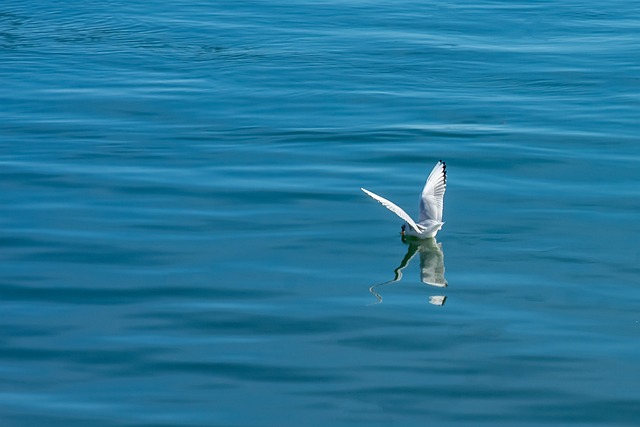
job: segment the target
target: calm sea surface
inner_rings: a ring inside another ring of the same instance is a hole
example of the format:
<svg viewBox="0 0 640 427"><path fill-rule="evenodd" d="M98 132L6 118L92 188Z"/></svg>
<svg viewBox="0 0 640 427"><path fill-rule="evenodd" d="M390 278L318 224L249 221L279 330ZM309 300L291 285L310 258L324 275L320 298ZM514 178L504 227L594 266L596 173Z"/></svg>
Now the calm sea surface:
<svg viewBox="0 0 640 427"><path fill-rule="evenodd" d="M635 1L287 1L25 1L0 4L0 426L53 426L638 426L640 417L640 9ZM401 221L358 190L362 186L391 199L415 215L421 186L438 158L447 161L449 176L444 215L446 225L430 245L404 244L399 237ZM423 283L443 270L447 288Z"/></svg>

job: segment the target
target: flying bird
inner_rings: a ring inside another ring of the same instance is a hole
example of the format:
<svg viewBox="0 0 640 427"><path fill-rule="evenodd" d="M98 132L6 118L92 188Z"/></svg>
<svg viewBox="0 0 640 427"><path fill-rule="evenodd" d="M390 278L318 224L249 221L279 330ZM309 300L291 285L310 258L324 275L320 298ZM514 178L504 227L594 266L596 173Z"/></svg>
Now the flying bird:
<svg viewBox="0 0 640 427"><path fill-rule="evenodd" d="M369 196L383 205L405 221L401 228L402 235L407 235L423 239L435 237L437 233L442 227L444 223L442 220L443 208L443 200L446 187L446 164L441 159L432 170L427 179L421 194L419 206L419 219L417 223L402 209L392 202L374 193L363 188L360 189Z"/></svg>

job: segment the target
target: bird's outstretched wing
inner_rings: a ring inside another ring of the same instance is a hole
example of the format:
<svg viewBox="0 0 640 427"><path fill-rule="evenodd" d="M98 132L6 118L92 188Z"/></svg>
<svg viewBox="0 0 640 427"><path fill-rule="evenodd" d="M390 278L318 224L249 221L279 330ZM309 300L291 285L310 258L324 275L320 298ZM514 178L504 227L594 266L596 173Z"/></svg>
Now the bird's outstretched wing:
<svg viewBox="0 0 640 427"><path fill-rule="evenodd" d="M405 221L418 233L422 232L413 220L405 211L395 204L388 200L382 197L363 188L361 188L362 191L372 198L380 203L388 209Z"/></svg>
<svg viewBox="0 0 640 427"><path fill-rule="evenodd" d="M443 205L443 199L446 188L446 163L440 160L432 170L426 182L421 195L419 210L420 210L419 218L419 222L426 220L434 220L442 223Z"/></svg>

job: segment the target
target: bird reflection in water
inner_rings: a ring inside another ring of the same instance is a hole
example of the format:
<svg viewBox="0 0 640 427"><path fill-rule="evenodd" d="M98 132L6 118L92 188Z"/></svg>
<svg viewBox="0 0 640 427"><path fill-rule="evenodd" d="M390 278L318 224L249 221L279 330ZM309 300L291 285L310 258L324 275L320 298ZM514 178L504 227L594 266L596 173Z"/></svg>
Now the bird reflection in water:
<svg viewBox="0 0 640 427"><path fill-rule="evenodd" d="M439 288L443 288L447 286L447 282L444 276L444 257L441 243L436 242L435 238L419 239L403 236L402 241L409 246L406 254L399 265L394 271L395 275L394 279L386 282L371 286L368 290L378 299L378 303L382 302L382 297L380 294L380 288L402 280L403 275L403 271L409 264L412 259L418 254L420 259L420 278L422 283ZM429 303L439 306L443 306L447 298L444 294L443 295L429 296Z"/></svg>

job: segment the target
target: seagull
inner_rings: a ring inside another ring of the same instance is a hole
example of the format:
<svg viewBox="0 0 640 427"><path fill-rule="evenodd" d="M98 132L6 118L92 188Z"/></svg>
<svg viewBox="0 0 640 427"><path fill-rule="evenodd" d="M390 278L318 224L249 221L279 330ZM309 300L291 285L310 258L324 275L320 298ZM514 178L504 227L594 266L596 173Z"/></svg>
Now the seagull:
<svg viewBox="0 0 640 427"><path fill-rule="evenodd" d="M401 227L401 234L416 237L420 239L433 238L442 227L444 223L442 220L443 208L443 199L446 188L446 164L441 159L434 167L428 177L422 191L419 206L419 220L417 223L402 209L392 202L368 190L361 188L363 192L390 210L406 222Z"/></svg>

